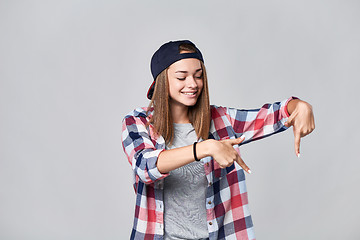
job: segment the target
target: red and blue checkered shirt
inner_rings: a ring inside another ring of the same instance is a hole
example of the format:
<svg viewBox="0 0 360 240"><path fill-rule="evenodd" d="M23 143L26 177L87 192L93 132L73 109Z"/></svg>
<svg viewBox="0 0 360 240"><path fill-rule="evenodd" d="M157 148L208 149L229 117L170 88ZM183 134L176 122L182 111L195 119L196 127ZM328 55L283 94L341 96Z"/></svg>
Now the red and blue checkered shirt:
<svg viewBox="0 0 360 240"><path fill-rule="evenodd" d="M163 215L164 211L163 194L163 179L169 175L160 173L156 164L159 154L165 150L165 142L162 136L156 137L153 126L147 124L152 114L152 108L147 116L147 108L138 108L124 117L122 129L122 141L123 147L133 171L136 200L134 223L130 239L163 239L164 229ZM207 223L210 240L221 239L255 239L252 220L249 210L247 192L245 182L245 175L243 169L236 163L229 167L222 168L210 157L205 157L200 161L203 161L208 185L206 192L206 201L204 205L207 211ZM225 139L233 139L245 135L245 139L242 144L263 138L287 129L284 124L289 116L287 109L287 104L293 97L283 101L264 105L260 109L245 110L211 105L211 121L209 138L218 140ZM235 145L235 150L240 153L239 146Z"/></svg>

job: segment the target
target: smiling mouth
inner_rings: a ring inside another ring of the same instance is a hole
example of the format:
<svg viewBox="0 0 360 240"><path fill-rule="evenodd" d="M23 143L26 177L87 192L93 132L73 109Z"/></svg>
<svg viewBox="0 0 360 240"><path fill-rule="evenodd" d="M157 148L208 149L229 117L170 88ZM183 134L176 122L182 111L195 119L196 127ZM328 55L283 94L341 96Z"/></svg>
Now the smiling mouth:
<svg viewBox="0 0 360 240"><path fill-rule="evenodd" d="M198 92L182 92L183 94L192 96L193 95L194 95Z"/></svg>

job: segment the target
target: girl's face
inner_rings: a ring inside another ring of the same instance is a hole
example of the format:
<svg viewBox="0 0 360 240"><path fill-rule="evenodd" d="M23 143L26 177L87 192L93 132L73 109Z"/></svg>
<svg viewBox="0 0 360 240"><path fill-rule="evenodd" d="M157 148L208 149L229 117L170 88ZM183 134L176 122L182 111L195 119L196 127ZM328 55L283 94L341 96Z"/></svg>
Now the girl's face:
<svg viewBox="0 0 360 240"><path fill-rule="evenodd" d="M200 60L193 58L186 58L178 61L172 64L168 69L169 92L170 98L170 104L174 106L175 105L190 107L195 105L199 96L201 93L203 86L202 68L201 67Z"/></svg>

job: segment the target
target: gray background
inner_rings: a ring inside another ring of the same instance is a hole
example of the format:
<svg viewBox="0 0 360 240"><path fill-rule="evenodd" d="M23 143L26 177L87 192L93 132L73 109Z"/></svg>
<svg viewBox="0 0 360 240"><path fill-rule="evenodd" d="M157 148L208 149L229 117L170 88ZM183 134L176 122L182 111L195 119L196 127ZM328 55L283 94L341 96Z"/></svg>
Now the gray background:
<svg viewBox="0 0 360 240"><path fill-rule="evenodd" d="M282 100L293 94L313 104L316 120L316 130L302 140L300 160L295 157L292 130L242 147L242 156L254 172L246 178L257 239L360 239L359 182L359 129L356 125L360 117L357 107L360 58L360 1L320 0L291 1L287 0L229 1L131 1L9 1L0 0L0 240L24 239L44 240L53 239L128 239L132 225L135 196L133 191L131 170L121 146L121 121L125 114L137 107L149 105L145 95L151 80L149 65L151 55L161 44L170 40L191 39L202 50L209 76L211 104L242 108L256 108L267 102Z"/></svg>

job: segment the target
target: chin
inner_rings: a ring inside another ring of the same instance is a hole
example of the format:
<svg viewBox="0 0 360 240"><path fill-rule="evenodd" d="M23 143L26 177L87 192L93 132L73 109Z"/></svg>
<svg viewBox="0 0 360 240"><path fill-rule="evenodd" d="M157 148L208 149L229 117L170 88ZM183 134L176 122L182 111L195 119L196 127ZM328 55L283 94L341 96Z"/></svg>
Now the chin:
<svg viewBox="0 0 360 240"><path fill-rule="evenodd" d="M195 104L196 106L197 101L198 100L194 101L189 101L183 102L184 105L190 107L194 106Z"/></svg>

